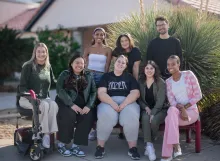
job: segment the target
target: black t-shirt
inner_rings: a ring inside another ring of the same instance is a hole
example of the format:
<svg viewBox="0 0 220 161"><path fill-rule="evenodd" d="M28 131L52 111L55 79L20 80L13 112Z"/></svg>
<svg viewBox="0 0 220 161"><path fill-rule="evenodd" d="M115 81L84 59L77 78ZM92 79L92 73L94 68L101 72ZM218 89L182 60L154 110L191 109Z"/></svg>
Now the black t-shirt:
<svg viewBox="0 0 220 161"><path fill-rule="evenodd" d="M77 96L75 100L74 101L74 105L75 103L78 107L83 108L84 108L85 104L86 105L84 97L84 95L83 91L79 91Z"/></svg>
<svg viewBox="0 0 220 161"><path fill-rule="evenodd" d="M150 87L149 89L146 85L145 94L145 100L149 106L150 110L151 109L155 106L155 102L153 92L153 83Z"/></svg>
<svg viewBox="0 0 220 161"><path fill-rule="evenodd" d="M99 86L100 87L106 87L107 89L107 93L110 97L115 96L123 96L127 97L129 94L131 90L139 89L138 86L138 84L134 77L130 74L126 72L124 72L121 76L117 76L113 73L115 72L108 72L110 73L105 73L101 79Z"/></svg>
<svg viewBox="0 0 220 161"><path fill-rule="evenodd" d="M124 51L119 51L118 47L117 49L116 47L112 53L112 56L117 57L121 55L123 55L127 57L128 59L128 72L132 74L133 72L133 66L136 61L141 61L141 54L140 50L136 47L132 48L132 50L128 53L122 52Z"/></svg>
<svg viewBox="0 0 220 161"><path fill-rule="evenodd" d="M170 55L176 55L180 57L181 63L182 65L182 59L183 61L182 54L182 50L181 45L179 40L173 37L169 37L168 39L162 39L158 37L158 38L153 39L148 46L147 51L147 55L146 60L152 60L158 65L161 72L162 77L165 79L169 77L170 77L170 75L167 69L167 61Z"/></svg>

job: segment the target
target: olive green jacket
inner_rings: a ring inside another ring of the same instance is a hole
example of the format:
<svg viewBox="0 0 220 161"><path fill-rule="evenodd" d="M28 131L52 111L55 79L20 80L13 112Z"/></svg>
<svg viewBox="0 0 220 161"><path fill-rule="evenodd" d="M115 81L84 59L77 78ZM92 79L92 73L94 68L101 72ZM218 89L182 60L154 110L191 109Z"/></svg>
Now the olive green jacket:
<svg viewBox="0 0 220 161"><path fill-rule="evenodd" d="M63 102L66 105L72 107L74 104L74 102L77 97L77 93L75 90L71 89L64 89L64 82L66 79L66 78L70 76L70 72L67 70L66 70L62 72L58 78L56 87L57 95ZM85 101L88 108L92 108L94 105L94 101L95 103L97 91L95 83L93 78L89 71L87 71L83 74L85 74L85 77L88 83L87 87L86 88L83 92Z"/></svg>
<svg viewBox="0 0 220 161"><path fill-rule="evenodd" d="M163 79L161 78L157 81L159 82L154 82L153 85L153 92L155 103L155 105L151 111L151 115L155 115L162 110L162 109L165 104L166 94L166 85ZM140 106L143 110L148 106L147 102L145 100L145 94L146 84L145 80L143 83L143 81L139 81L140 89L140 97L138 101Z"/></svg>

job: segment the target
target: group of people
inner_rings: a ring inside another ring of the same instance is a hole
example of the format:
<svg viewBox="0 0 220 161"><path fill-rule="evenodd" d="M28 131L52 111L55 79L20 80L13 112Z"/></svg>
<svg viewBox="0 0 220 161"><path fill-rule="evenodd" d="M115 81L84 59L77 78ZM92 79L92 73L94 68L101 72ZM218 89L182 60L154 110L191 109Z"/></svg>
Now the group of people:
<svg viewBox="0 0 220 161"><path fill-rule="evenodd" d="M106 31L102 28L96 28L93 33L93 38L91 46L86 49L83 56L76 54L69 61L68 69L62 72L56 82L49 60L49 53L46 45L42 43L36 45L31 59L23 65L21 74L20 87L20 92L27 92L31 89L35 91L40 101L40 121L42 129L43 137L42 145L46 148L50 148L50 133L57 132L58 138L58 150L62 156L68 156L73 155L84 158L85 154L79 145L88 145L88 139L93 139L97 136L97 145L95 154L95 158L99 159L104 157L105 151L105 144L109 137L115 125L119 123L122 127L120 135L124 135L128 143L128 154L131 158L137 160L141 158L137 148L140 118L144 135L145 149L144 154L148 156L150 161L156 160L155 150L153 144L157 136L160 124L165 123L165 127L162 150L162 157L161 161L171 161L172 157L176 157L182 154L179 142L179 126L183 126L195 123L199 116L198 108L196 104L202 97L200 87L197 79L192 71L181 71L182 51L179 40L169 36L168 31L169 25L168 21L165 17L161 16L155 19L155 24L160 36L151 41L147 49L147 56L144 61L145 62L142 68L139 67L142 60L141 53L138 48L134 46L133 40L130 34L123 34L119 36L116 42L116 47L113 51L106 45ZM54 101L49 98L48 92L52 83L56 83L56 87L57 95ZM20 105L25 108L33 108L27 97L22 97L19 101ZM109 72L111 61L115 62L113 71ZM70 143L73 140L71 148L69 150L66 145ZM95 128L94 121L98 121Z"/></svg>

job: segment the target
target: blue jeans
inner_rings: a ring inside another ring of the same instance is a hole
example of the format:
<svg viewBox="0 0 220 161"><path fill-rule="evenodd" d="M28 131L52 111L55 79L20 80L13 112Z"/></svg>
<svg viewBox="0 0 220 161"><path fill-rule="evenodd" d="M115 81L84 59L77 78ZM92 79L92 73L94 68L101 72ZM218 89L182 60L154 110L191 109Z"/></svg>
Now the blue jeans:
<svg viewBox="0 0 220 161"><path fill-rule="evenodd" d="M97 88L98 88L99 84L100 81L104 73L99 72L91 71L91 73L93 77Z"/></svg>

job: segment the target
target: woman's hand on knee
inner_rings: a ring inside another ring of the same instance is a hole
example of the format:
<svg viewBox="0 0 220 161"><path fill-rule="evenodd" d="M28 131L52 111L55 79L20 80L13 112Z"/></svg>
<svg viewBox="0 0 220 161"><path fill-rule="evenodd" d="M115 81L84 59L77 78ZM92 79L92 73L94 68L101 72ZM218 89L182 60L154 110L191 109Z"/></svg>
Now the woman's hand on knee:
<svg viewBox="0 0 220 161"><path fill-rule="evenodd" d="M181 112L184 107L185 106L179 103L176 105L176 106Z"/></svg>
<svg viewBox="0 0 220 161"><path fill-rule="evenodd" d="M82 110L80 114L83 115L84 114L88 114L90 110L90 107L89 109L86 105Z"/></svg>
<svg viewBox="0 0 220 161"><path fill-rule="evenodd" d="M117 103L113 101L111 104L111 106L116 112L120 112L119 109L120 111L118 104Z"/></svg>
<svg viewBox="0 0 220 161"><path fill-rule="evenodd" d="M181 111L181 112L180 116L182 120L187 121L188 121L188 115L184 107Z"/></svg>
<svg viewBox="0 0 220 161"><path fill-rule="evenodd" d="M151 109L147 106L145 107L146 113L147 114L150 116L151 114Z"/></svg>
<svg viewBox="0 0 220 161"><path fill-rule="evenodd" d="M151 123L154 117L154 115L150 115L150 123Z"/></svg>
<svg viewBox="0 0 220 161"><path fill-rule="evenodd" d="M119 112L121 112L126 106L126 104L124 102L120 104L119 107Z"/></svg>
<svg viewBox="0 0 220 161"><path fill-rule="evenodd" d="M77 113L77 114L82 112L82 109L77 106L78 105L74 105L70 108L73 110Z"/></svg>

